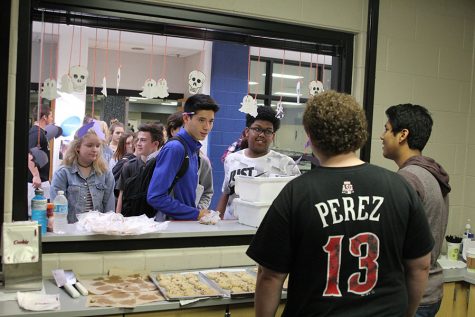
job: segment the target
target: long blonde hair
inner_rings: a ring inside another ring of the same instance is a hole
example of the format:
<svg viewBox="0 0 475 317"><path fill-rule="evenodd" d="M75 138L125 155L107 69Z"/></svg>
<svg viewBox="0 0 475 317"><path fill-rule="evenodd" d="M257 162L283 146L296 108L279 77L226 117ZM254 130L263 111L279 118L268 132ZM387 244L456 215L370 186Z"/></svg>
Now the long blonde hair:
<svg viewBox="0 0 475 317"><path fill-rule="evenodd" d="M67 150L64 156L62 164L66 166L72 166L76 162L77 164L78 156L78 150L82 143L82 142L86 136L94 135L97 136L96 132L95 132L94 128L90 128L82 137L78 137L76 133L74 140L70 142ZM99 175L101 175L107 171L108 167L107 163L103 157L102 146L99 149L98 157L93 163L92 165L95 171Z"/></svg>

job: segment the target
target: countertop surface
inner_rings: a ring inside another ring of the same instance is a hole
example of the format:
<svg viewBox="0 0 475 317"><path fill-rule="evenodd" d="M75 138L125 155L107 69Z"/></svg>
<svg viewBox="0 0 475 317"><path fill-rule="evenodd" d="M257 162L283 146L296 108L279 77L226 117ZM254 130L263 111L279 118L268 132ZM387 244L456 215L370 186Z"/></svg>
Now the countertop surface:
<svg viewBox="0 0 475 317"><path fill-rule="evenodd" d="M109 235L86 232L77 230L74 224L68 225L67 233L61 235L52 233L48 233L41 238L43 242L85 241L98 240L112 240L135 239L177 238L197 237L220 236L255 235L257 228L238 223L237 220L223 220L214 225L203 225L196 221L170 221L166 230L158 232L139 235Z"/></svg>

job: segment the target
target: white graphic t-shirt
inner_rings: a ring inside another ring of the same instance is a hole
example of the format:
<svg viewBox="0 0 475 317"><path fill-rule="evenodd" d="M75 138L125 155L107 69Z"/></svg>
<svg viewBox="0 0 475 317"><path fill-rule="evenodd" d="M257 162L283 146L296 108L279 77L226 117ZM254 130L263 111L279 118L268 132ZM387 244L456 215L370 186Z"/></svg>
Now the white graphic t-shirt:
<svg viewBox="0 0 475 317"><path fill-rule="evenodd" d="M255 158L251 158L245 155L245 149L231 154L226 157L224 164L224 179L222 188L222 192L228 194L229 196L224 216L224 219L238 219L234 215L234 207L233 202L234 198L238 197L235 192L235 175L253 176L266 177L278 175L293 176L301 174L297 165L290 157L272 150L267 154L261 157Z"/></svg>

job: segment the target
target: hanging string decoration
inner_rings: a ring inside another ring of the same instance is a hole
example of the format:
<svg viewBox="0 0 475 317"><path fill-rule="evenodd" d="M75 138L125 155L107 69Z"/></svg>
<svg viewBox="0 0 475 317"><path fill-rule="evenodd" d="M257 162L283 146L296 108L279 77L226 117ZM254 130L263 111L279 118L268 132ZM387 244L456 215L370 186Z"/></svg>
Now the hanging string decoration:
<svg viewBox="0 0 475 317"><path fill-rule="evenodd" d="M189 89L189 93L193 95L199 93L202 89L206 78L205 74L201 71L203 69L204 57L204 53L206 40L203 40L203 44L202 49L200 53L200 60L199 64L198 69L192 70L189 74L188 79Z"/></svg>
<svg viewBox="0 0 475 317"><path fill-rule="evenodd" d="M43 64L44 42L45 25L44 22L44 12L42 12L42 22L41 27L42 25L41 37L40 42L41 40L40 54L39 71L38 84L40 88L42 80ZM37 107L37 116L36 120L39 124L40 119L41 119L42 105L42 94L38 92ZM41 132L41 128L38 123L37 146L39 148L41 148L40 141Z"/></svg>
<svg viewBox="0 0 475 317"><path fill-rule="evenodd" d="M88 77L89 75L87 68L81 65L82 42L82 27L78 27L80 28L79 51L79 60L78 65L72 66L70 69L70 74L69 74L71 78L73 89L76 92L81 93L85 91Z"/></svg>
<svg viewBox="0 0 475 317"><path fill-rule="evenodd" d="M282 93L276 107L276 118L281 119L283 119L285 115L282 100ZM285 71L285 56L286 52L284 49L283 54L282 65L281 70L281 74L280 87L280 91L283 92L283 82Z"/></svg>
<svg viewBox="0 0 475 317"><path fill-rule="evenodd" d="M152 78L153 60L154 46L154 36L152 33L151 47L150 62L149 71L149 75L148 79L146 79L143 87L142 88L142 92L138 93L143 97L149 99L150 99L158 97L157 90L157 85L156 81Z"/></svg>
<svg viewBox="0 0 475 317"><path fill-rule="evenodd" d="M314 96L323 92L324 90L323 84L322 82L318 80L318 55L317 53L317 58L315 70L315 80L310 81L309 85L308 86L309 90L309 94L312 96Z"/></svg>
<svg viewBox="0 0 475 317"><path fill-rule="evenodd" d="M57 85L56 81L53 77L53 70L52 72L53 64L53 47L52 43L54 43L54 31L53 24L51 24L51 41L49 53L49 76L44 82L41 88L41 97L45 99L52 100L56 99L58 97L57 90Z"/></svg>
<svg viewBox="0 0 475 317"><path fill-rule="evenodd" d="M299 53L299 67L298 65L299 76L298 80L296 84L296 103L300 104L301 86L301 80L302 76L301 69L302 53L300 51Z"/></svg>
<svg viewBox="0 0 475 317"><path fill-rule="evenodd" d="M167 42L168 38L169 37L165 36L165 43L163 59L163 65L161 75L157 83L157 96L160 98L165 98L169 95L168 91L168 87L166 79L167 63L166 65L167 59Z"/></svg>
<svg viewBox="0 0 475 317"><path fill-rule="evenodd" d="M248 83L247 88L247 93L243 98L239 111L250 115L254 117L258 116L257 107L257 102L250 94L250 87L249 83L250 79L250 67L251 63L250 58L251 47L249 45L248 54L248 76L247 81Z"/></svg>
<svg viewBox="0 0 475 317"><path fill-rule="evenodd" d="M117 67L116 86L116 91L117 95L119 93L119 89L121 77L121 66L122 68L121 61L121 31L119 31L119 40L117 56Z"/></svg>
<svg viewBox="0 0 475 317"><path fill-rule="evenodd" d="M98 30L96 27L95 34L95 41L93 59L93 79L92 86L93 84L92 95L91 115L92 118L94 118L95 97L96 77L96 62L97 48Z"/></svg>
<svg viewBox="0 0 475 317"><path fill-rule="evenodd" d="M109 28L107 31L106 42L105 61L105 67L104 74L102 82L102 88L101 93L105 96L107 97L107 82L108 66L108 62L109 44Z"/></svg>
<svg viewBox="0 0 475 317"><path fill-rule="evenodd" d="M68 69L68 73L61 76L61 84L60 91L66 93L71 93L73 92L73 88L71 76L70 72L71 66L71 59L72 55L73 47L75 32L75 26L73 26L72 32L70 49L69 56Z"/></svg>

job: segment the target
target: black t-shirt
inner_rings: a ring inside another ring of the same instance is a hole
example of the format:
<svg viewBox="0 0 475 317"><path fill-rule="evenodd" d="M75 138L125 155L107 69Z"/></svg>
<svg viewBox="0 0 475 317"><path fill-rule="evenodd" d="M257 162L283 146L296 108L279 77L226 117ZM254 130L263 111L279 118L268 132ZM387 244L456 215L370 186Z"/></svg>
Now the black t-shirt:
<svg viewBox="0 0 475 317"><path fill-rule="evenodd" d="M261 265L275 271L289 273L289 282L286 307L282 316L403 316L407 306L403 260L421 257L431 251L434 243L423 208L414 190L398 175L385 169L368 164L353 167L341 168L318 167L290 182L275 199L258 230L247 252L249 256Z"/></svg>
<svg viewBox="0 0 475 317"><path fill-rule="evenodd" d="M29 133L29 145L28 149L38 146L38 129L39 131L40 137L39 141L40 149L46 153L49 159L50 155L49 145L46 136L46 132L40 127L35 125L30 128ZM49 180L49 176L50 164L49 160L47 164L41 168L39 168L39 172L40 176L42 182ZM28 168L28 183L32 183L33 176Z"/></svg>

